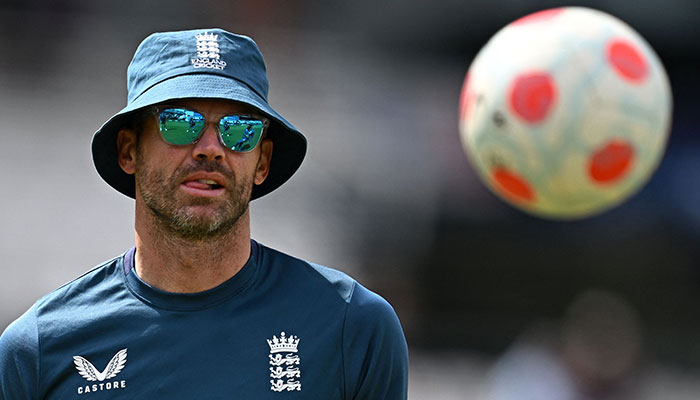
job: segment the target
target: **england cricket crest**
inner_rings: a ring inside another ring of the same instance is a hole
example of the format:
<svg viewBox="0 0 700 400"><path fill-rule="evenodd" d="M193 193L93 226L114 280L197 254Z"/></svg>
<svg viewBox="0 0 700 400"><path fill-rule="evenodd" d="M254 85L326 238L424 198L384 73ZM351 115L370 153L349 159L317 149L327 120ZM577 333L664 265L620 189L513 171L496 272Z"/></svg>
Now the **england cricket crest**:
<svg viewBox="0 0 700 400"><path fill-rule="evenodd" d="M197 57L190 60L194 68L205 68L223 70L226 66L226 62L220 59L220 50L218 42L218 34L203 33L195 35L196 41L196 47Z"/></svg>
<svg viewBox="0 0 700 400"><path fill-rule="evenodd" d="M276 392L289 391L301 391L300 373L300 359L297 349L300 339L294 335L286 336L285 332L281 332L279 339L273 335L272 339L267 340L270 349L269 358L269 365L271 390Z"/></svg>

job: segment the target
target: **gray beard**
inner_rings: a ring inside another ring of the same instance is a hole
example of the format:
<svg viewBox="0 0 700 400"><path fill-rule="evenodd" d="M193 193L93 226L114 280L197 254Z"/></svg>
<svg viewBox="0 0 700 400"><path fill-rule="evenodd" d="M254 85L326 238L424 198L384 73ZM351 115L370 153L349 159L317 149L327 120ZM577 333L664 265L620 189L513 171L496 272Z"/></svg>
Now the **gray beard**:
<svg viewBox="0 0 700 400"><path fill-rule="evenodd" d="M236 226L241 217L248 209L253 186L252 177L236 183L234 179L216 164L203 162L193 165L180 167L170 178L156 172L146 169L140 156L137 160L136 177L137 186L146 206L150 209L160 230L167 234L189 241L201 242L218 239L230 233ZM215 212L209 215L201 215L188 208L189 205L204 205L213 203L211 199L201 198L195 198L186 205L178 204L175 194L183 178L195 171L219 172L227 178L226 187L226 201L219 204Z"/></svg>

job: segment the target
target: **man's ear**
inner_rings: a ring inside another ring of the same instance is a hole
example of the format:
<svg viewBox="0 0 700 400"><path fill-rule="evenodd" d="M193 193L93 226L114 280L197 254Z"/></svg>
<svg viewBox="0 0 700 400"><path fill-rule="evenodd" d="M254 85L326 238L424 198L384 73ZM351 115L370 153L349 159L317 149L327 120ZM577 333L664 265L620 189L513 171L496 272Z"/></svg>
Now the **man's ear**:
<svg viewBox="0 0 700 400"><path fill-rule="evenodd" d="M269 174L271 159L273 148L273 141L268 138L262 140L260 144L261 149L261 153L257 164L254 182L257 185L261 185Z"/></svg>
<svg viewBox="0 0 700 400"><path fill-rule="evenodd" d="M121 168L126 174L134 174L136 166L136 157L138 142L138 135L134 130L127 128L123 128L119 130L117 138L118 156L118 161Z"/></svg>

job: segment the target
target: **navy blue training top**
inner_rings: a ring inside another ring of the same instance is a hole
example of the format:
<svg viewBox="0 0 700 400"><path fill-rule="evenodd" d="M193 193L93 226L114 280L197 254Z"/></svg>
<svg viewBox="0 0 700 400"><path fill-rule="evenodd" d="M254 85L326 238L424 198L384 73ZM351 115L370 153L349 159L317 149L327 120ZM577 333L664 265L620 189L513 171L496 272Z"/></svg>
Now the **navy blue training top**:
<svg viewBox="0 0 700 400"><path fill-rule="evenodd" d="M135 248L105 263L42 298L7 328L0 338L0 400L45 399L322 399L407 399L408 354L406 342L397 315L386 301L341 272L301 260L253 242L251 258L236 275L216 288L196 294L172 294L153 288L140 279L133 268Z"/></svg>

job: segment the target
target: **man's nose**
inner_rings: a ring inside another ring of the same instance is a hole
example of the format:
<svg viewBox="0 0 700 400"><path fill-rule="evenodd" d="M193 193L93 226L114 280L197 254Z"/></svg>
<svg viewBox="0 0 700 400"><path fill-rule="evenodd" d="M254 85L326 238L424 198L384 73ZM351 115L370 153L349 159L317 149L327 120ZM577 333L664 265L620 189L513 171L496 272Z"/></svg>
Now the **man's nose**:
<svg viewBox="0 0 700 400"><path fill-rule="evenodd" d="M218 133L215 127L211 124L207 124L204 128L205 129L202 133L197 143L193 147L193 157L197 159L223 160L225 156L225 149L221 144L218 137Z"/></svg>

